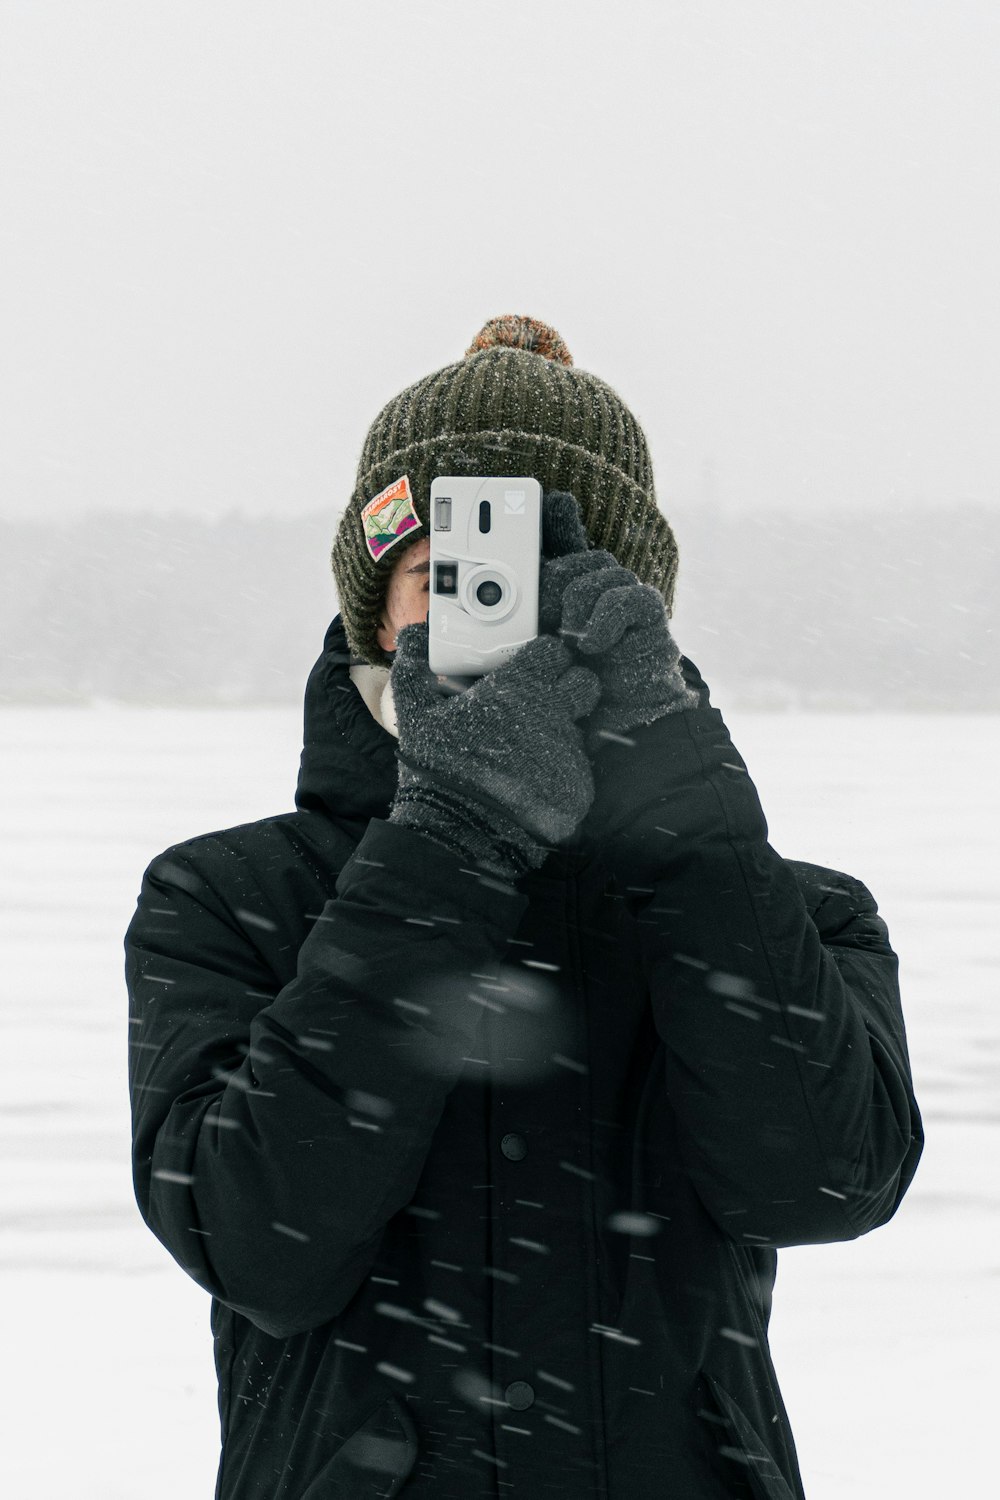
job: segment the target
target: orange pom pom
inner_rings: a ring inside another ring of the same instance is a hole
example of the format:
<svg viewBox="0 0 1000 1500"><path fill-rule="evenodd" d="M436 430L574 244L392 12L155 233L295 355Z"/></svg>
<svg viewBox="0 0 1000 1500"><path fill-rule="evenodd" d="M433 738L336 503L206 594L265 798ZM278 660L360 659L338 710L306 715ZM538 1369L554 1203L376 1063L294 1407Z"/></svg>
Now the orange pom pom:
<svg viewBox="0 0 1000 1500"><path fill-rule="evenodd" d="M525 350L571 367L573 361L568 349L561 337L552 327L536 319L518 315L505 315L489 320L477 335L465 353L465 357L493 347L504 347Z"/></svg>

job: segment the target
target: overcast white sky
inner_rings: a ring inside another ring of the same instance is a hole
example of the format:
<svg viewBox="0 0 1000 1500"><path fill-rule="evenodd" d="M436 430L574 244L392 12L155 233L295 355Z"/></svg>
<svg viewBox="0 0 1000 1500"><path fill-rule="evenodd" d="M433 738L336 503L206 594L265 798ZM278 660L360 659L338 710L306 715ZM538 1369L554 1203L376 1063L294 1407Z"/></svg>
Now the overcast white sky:
<svg viewBox="0 0 1000 1500"><path fill-rule="evenodd" d="M699 503L712 486L725 509L1000 501L1000 111L1000 9L993 0L624 0L420 1L346 0L0 0L0 398L3 408L0 487L4 515L71 518L94 506L292 514L345 504L366 428L387 399L413 380L458 358L487 317L516 310L549 320L564 336L578 364L614 384L648 431L661 508Z"/></svg>

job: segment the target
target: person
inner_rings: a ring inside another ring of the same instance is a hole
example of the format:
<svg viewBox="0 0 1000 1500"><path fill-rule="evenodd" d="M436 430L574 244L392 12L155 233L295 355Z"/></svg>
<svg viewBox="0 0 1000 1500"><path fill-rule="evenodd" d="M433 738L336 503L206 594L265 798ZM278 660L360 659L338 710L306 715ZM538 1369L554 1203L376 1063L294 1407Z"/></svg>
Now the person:
<svg viewBox="0 0 1000 1500"><path fill-rule="evenodd" d="M172 845L149 864L126 939L135 1194L146 1224L210 1296L222 1440L216 1500L317 1500L321 1497L606 1497L610 1500L802 1496L802 1479L766 1336L778 1248L857 1238L891 1219L922 1151L893 950L873 896L856 877L777 854L752 780L701 675L670 635L678 548L656 500L647 440L611 387L575 366L557 332L529 317L490 320L461 359L400 392L372 423L331 552L340 605L305 689L304 742L293 811ZM462 693L446 693L427 665L429 488L435 474L534 475L543 488L539 634Z"/></svg>

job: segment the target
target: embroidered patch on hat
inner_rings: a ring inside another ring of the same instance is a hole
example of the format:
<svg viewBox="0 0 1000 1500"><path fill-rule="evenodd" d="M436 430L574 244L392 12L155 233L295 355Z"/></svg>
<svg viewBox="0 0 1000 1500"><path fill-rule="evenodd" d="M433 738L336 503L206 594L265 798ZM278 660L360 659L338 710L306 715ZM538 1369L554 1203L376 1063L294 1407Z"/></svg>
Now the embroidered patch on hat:
<svg viewBox="0 0 1000 1500"><path fill-rule="evenodd" d="M399 541L411 530L422 525L413 502L408 476L404 476L385 488L363 508L361 515L365 543L372 558L376 560Z"/></svg>

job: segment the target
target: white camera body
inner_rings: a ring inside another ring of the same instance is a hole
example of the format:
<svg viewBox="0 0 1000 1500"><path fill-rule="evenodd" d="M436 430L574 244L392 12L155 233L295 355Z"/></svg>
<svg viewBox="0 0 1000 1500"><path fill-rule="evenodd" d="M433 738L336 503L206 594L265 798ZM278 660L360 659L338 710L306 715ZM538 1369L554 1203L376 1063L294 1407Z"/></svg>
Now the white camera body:
<svg viewBox="0 0 1000 1500"><path fill-rule="evenodd" d="M442 686L461 692L477 678L498 667L538 634L539 583L542 548L542 492L540 482L531 477L439 476L432 481L430 499L430 565L428 659L431 671L450 680Z"/></svg>

